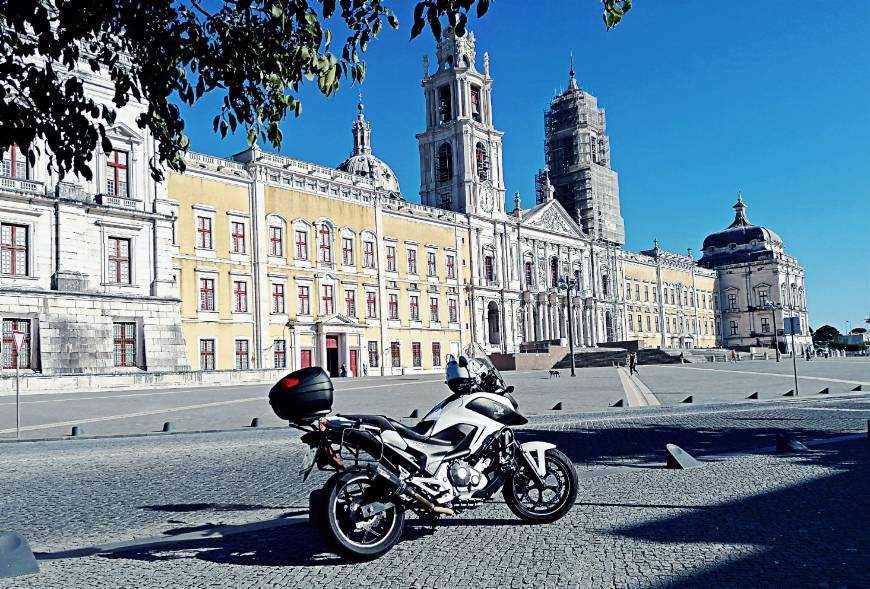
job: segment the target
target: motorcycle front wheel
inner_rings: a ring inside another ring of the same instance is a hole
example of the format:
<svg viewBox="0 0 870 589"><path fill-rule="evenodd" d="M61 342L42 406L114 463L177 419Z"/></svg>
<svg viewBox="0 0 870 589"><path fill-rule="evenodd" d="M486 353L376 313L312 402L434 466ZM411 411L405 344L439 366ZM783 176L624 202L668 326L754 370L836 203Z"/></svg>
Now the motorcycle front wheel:
<svg viewBox="0 0 870 589"><path fill-rule="evenodd" d="M321 532L325 539L339 554L355 559L373 559L389 551L401 537L405 518L404 507L394 503L389 509L368 518L362 516L361 507L373 501L386 501L377 485L363 471L335 473L327 482L322 491L321 507L324 511L318 521Z"/></svg>
<svg viewBox="0 0 870 589"><path fill-rule="evenodd" d="M509 476L503 489L503 495L510 510L521 519L530 523L551 523L563 517L571 508L576 500L577 492L578 478L572 462L565 454L556 449L548 449L545 454L546 473L543 478L543 485L537 482L537 478L527 471L528 466L519 469Z"/></svg>

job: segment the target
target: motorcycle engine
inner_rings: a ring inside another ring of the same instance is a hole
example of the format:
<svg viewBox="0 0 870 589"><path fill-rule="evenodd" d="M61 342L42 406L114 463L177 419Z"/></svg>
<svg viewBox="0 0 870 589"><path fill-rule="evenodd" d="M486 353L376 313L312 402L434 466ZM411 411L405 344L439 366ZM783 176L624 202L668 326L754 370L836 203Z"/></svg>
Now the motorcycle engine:
<svg viewBox="0 0 870 589"><path fill-rule="evenodd" d="M449 469L448 474L450 481L454 486L459 488L478 487L484 478L482 474L473 468L465 461L457 461L452 463Z"/></svg>

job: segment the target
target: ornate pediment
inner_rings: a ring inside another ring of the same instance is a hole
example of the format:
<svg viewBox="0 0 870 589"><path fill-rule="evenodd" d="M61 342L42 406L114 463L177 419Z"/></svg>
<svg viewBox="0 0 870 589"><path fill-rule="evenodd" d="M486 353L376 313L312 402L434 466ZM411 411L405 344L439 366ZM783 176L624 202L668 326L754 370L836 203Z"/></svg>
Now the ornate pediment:
<svg viewBox="0 0 870 589"><path fill-rule="evenodd" d="M523 219L523 225L546 231L552 232L579 238L585 238L586 236L580 228L570 217L561 205L556 201L551 201L527 212L527 217Z"/></svg>

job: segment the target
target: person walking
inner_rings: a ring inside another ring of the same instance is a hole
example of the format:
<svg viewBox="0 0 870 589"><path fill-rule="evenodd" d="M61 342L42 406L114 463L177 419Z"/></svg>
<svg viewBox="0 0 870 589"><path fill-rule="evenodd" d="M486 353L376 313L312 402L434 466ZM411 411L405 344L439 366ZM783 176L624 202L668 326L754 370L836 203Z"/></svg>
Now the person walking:
<svg viewBox="0 0 870 589"><path fill-rule="evenodd" d="M364 362L362 365L362 372L364 377L367 376L367 366Z"/></svg>
<svg viewBox="0 0 870 589"><path fill-rule="evenodd" d="M343 363L340 367L339 376L342 377L347 377L347 372L346 367Z"/></svg>
<svg viewBox="0 0 870 589"><path fill-rule="evenodd" d="M629 353L629 363L630 375L635 374L639 374L637 370L637 356L635 352Z"/></svg>
<svg viewBox="0 0 870 589"><path fill-rule="evenodd" d="M732 362L736 362L737 360L737 355L736 350L732 349L731 352L731 360Z"/></svg>

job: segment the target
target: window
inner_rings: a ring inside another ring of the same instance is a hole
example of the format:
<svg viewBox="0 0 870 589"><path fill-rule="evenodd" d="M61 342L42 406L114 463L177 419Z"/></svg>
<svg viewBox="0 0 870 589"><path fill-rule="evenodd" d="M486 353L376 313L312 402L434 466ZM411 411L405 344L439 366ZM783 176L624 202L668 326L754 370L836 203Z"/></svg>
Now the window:
<svg viewBox="0 0 870 589"><path fill-rule="evenodd" d="M386 246L386 256L387 266L386 270L390 272L396 272L396 246Z"/></svg>
<svg viewBox="0 0 870 589"><path fill-rule="evenodd" d="M249 369L249 340L235 340L235 370L245 370Z"/></svg>
<svg viewBox="0 0 870 589"><path fill-rule="evenodd" d="M434 277L437 275L436 254L435 252L427 252L427 275L430 277Z"/></svg>
<svg viewBox="0 0 870 589"><path fill-rule="evenodd" d="M626 296L626 300L630 300L632 299L631 294L631 283L627 282L626 281L625 290Z"/></svg>
<svg viewBox="0 0 870 589"><path fill-rule="evenodd" d="M656 316L655 319L655 332L659 332L660 330L660 321L658 316Z"/></svg>
<svg viewBox="0 0 870 589"><path fill-rule="evenodd" d="M639 332L643 331L642 315L638 314L637 315L637 331Z"/></svg>
<svg viewBox="0 0 870 589"><path fill-rule="evenodd" d="M287 364L286 351L286 340L282 339L275 339L273 342L273 355L274 357L273 362L274 368L286 368Z"/></svg>
<svg viewBox="0 0 870 589"><path fill-rule="evenodd" d="M212 218L205 216L197 216L197 243L196 248L213 250L213 237L212 232L213 228L212 223Z"/></svg>
<svg viewBox="0 0 870 589"><path fill-rule="evenodd" d="M27 179L27 159L25 155L21 153L17 145L12 145L9 150L2 152L2 161L0 161L0 176L23 179Z"/></svg>
<svg viewBox="0 0 870 589"><path fill-rule="evenodd" d="M652 331L651 326L651 318L648 314L646 317L646 322L647 332L651 332Z"/></svg>
<svg viewBox="0 0 870 589"><path fill-rule="evenodd" d="M445 85L438 88L438 110L439 124L443 124L452 120L452 109L451 90L449 85Z"/></svg>
<svg viewBox="0 0 870 589"><path fill-rule="evenodd" d="M718 295L714 295L714 309L717 310L719 309L719 300Z"/></svg>
<svg viewBox="0 0 870 589"><path fill-rule="evenodd" d="M421 342L412 342L412 363L413 367L421 367L422 363Z"/></svg>
<svg viewBox="0 0 870 589"><path fill-rule="evenodd" d="M128 187L128 153L124 151L113 151L107 156L106 167L106 176L107 180L106 191L108 195L125 198L129 196Z"/></svg>
<svg viewBox="0 0 870 589"><path fill-rule="evenodd" d="M433 367L438 367L442 366L441 347L440 342L432 342L432 363Z"/></svg>
<svg viewBox="0 0 870 589"><path fill-rule="evenodd" d="M531 287L533 284L534 275L532 262L528 261L524 263L524 268L525 282L526 286Z"/></svg>
<svg viewBox="0 0 870 589"><path fill-rule="evenodd" d="M645 302L649 302L649 289L648 285L644 285L644 300Z"/></svg>
<svg viewBox="0 0 870 589"><path fill-rule="evenodd" d="M200 310L211 312L215 311L215 279L211 278L200 278Z"/></svg>
<svg viewBox="0 0 870 589"><path fill-rule="evenodd" d="M762 328L762 333L769 333L770 331L770 323L768 318L764 316L761 320Z"/></svg>
<svg viewBox="0 0 870 589"><path fill-rule="evenodd" d="M494 282L494 271L493 258L490 254L484 257L484 277L487 282Z"/></svg>
<svg viewBox="0 0 870 589"><path fill-rule="evenodd" d="M603 275L602 278L602 294L606 296L607 295L609 294L609 278L607 275Z"/></svg>
<svg viewBox="0 0 870 589"><path fill-rule="evenodd" d="M375 293L372 291L368 291L366 294L366 318L377 318L377 302Z"/></svg>
<svg viewBox="0 0 870 589"><path fill-rule="evenodd" d="M449 254L446 256L446 260L447 278L450 279L456 279L455 264L455 256Z"/></svg>
<svg viewBox="0 0 870 589"><path fill-rule="evenodd" d="M310 286L298 286L297 290L298 306L298 314L305 315L310 315Z"/></svg>
<svg viewBox="0 0 870 589"><path fill-rule="evenodd" d="M346 290L345 293L346 315L349 317L356 317L355 290Z"/></svg>
<svg viewBox="0 0 870 589"><path fill-rule="evenodd" d="M440 322L439 313L439 299L436 297L430 297L430 322Z"/></svg>
<svg viewBox="0 0 870 589"><path fill-rule="evenodd" d="M761 307L765 307L767 305L768 299L768 292L765 288L765 290L759 290L758 297L759 295L759 302Z"/></svg>
<svg viewBox="0 0 870 589"><path fill-rule="evenodd" d="M269 227L270 251L271 256L279 257L283 256L283 227L274 225Z"/></svg>
<svg viewBox="0 0 870 589"><path fill-rule="evenodd" d="M368 341L368 363L370 368L376 368L379 366L379 362L378 341Z"/></svg>
<svg viewBox="0 0 870 589"><path fill-rule="evenodd" d="M475 153L478 177L480 181L485 181L489 179L489 158L486 146L481 142L477 142L475 149Z"/></svg>
<svg viewBox="0 0 870 589"><path fill-rule="evenodd" d="M635 300L640 301L640 285L639 283L635 283Z"/></svg>
<svg viewBox="0 0 870 589"><path fill-rule="evenodd" d="M634 331L634 327L633 316L634 315L628 314L627 318L628 320L628 330L630 331Z"/></svg>
<svg viewBox="0 0 870 589"><path fill-rule="evenodd" d="M401 366L400 349L400 342L396 341L392 341L390 345L392 367L396 368Z"/></svg>
<svg viewBox="0 0 870 589"><path fill-rule="evenodd" d="M448 301L448 318L450 323L458 323L458 307L457 300L451 297Z"/></svg>
<svg viewBox="0 0 870 589"><path fill-rule="evenodd" d="M687 290L683 289L682 292L682 302L685 307L688 304L687 299Z"/></svg>
<svg viewBox="0 0 870 589"><path fill-rule="evenodd" d="M482 111L480 103L480 89L478 86L472 85L470 89L471 107L471 111L472 119L477 122L481 122L482 118L481 113Z"/></svg>
<svg viewBox="0 0 870 589"><path fill-rule="evenodd" d="M286 312L285 299L285 285L280 283L272 284L272 314L283 314Z"/></svg>
<svg viewBox="0 0 870 589"><path fill-rule="evenodd" d="M131 284L130 267L130 239L110 237L108 241L108 281L117 284Z"/></svg>
<svg viewBox="0 0 870 589"><path fill-rule="evenodd" d="M322 304L323 314L328 315L334 313L333 286L331 285L322 285Z"/></svg>
<svg viewBox="0 0 870 589"><path fill-rule="evenodd" d="M244 222L234 221L231 224L231 248L232 253L243 254L246 252L245 232L245 226Z"/></svg>
<svg viewBox="0 0 870 589"><path fill-rule="evenodd" d="M248 313L247 282L243 281L233 281L234 312L239 313Z"/></svg>
<svg viewBox="0 0 870 589"><path fill-rule="evenodd" d="M737 310L738 309L737 298L736 294L728 294L728 301L729 309L733 310Z"/></svg>
<svg viewBox="0 0 870 589"><path fill-rule="evenodd" d="M675 305L678 304L678 300L676 296L674 288L671 288L670 291L671 304Z"/></svg>
<svg viewBox="0 0 870 589"><path fill-rule="evenodd" d="M663 300L664 304L669 304L668 294L668 290L666 286L662 291Z"/></svg>
<svg viewBox="0 0 870 589"><path fill-rule="evenodd" d="M550 274L551 286L555 287L558 283L559 275L558 263L558 259L554 257L550 259Z"/></svg>
<svg viewBox="0 0 870 589"><path fill-rule="evenodd" d="M389 294L389 319L394 320L399 320L398 303L398 294Z"/></svg>
<svg viewBox="0 0 870 589"><path fill-rule="evenodd" d="M410 319L413 321L419 321L419 297L413 295L409 297L410 305Z"/></svg>
<svg viewBox="0 0 870 589"><path fill-rule="evenodd" d="M200 369L206 371L215 370L215 339L204 339L200 341Z"/></svg>
<svg viewBox="0 0 870 589"><path fill-rule="evenodd" d="M303 230L295 230L295 258L298 260L308 260L308 232Z"/></svg>
<svg viewBox="0 0 870 589"><path fill-rule="evenodd" d="M449 143L442 143L439 147L437 153L435 171L436 182L446 182L452 180L452 149Z"/></svg>
<svg viewBox="0 0 870 589"><path fill-rule="evenodd" d="M732 319L729 323L730 327L730 335L733 335L731 336L737 335L738 327L737 321L733 320Z"/></svg>
<svg viewBox="0 0 870 589"><path fill-rule="evenodd" d="M658 301L657 293L657 289L654 287L652 291L652 297L653 303L657 303Z"/></svg>
<svg viewBox="0 0 870 589"><path fill-rule="evenodd" d="M16 368L16 364L19 368L31 368L30 359L31 340L30 321L27 319L20 319L10 318L8 319L3 319L2 325L3 331L2 347L3 363L3 368ZM16 349L13 335L13 331L19 331L24 333L24 337L20 350Z"/></svg>
<svg viewBox="0 0 870 589"><path fill-rule="evenodd" d="M28 274L28 249L29 245L28 236L28 229L26 226L2 223L2 234L0 256L3 274L24 276Z"/></svg>
<svg viewBox="0 0 870 589"><path fill-rule="evenodd" d="M345 266L350 266L354 264L353 238L348 238L346 237L342 239L342 261Z"/></svg>
<svg viewBox="0 0 870 589"><path fill-rule="evenodd" d="M135 323L129 322L114 322L113 327L114 365L117 367L135 367Z"/></svg>
<svg viewBox="0 0 870 589"><path fill-rule="evenodd" d="M374 242L369 241L365 241L363 245L364 245L364 257L363 266L366 268L375 268Z"/></svg>
<svg viewBox="0 0 870 589"><path fill-rule="evenodd" d="M329 227L324 224L319 231L319 262L329 263L332 259L331 254L331 233Z"/></svg>
<svg viewBox="0 0 870 589"><path fill-rule="evenodd" d="M417 252L413 249L409 249L407 254L408 268L408 273L415 275L417 274Z"/></svg>

